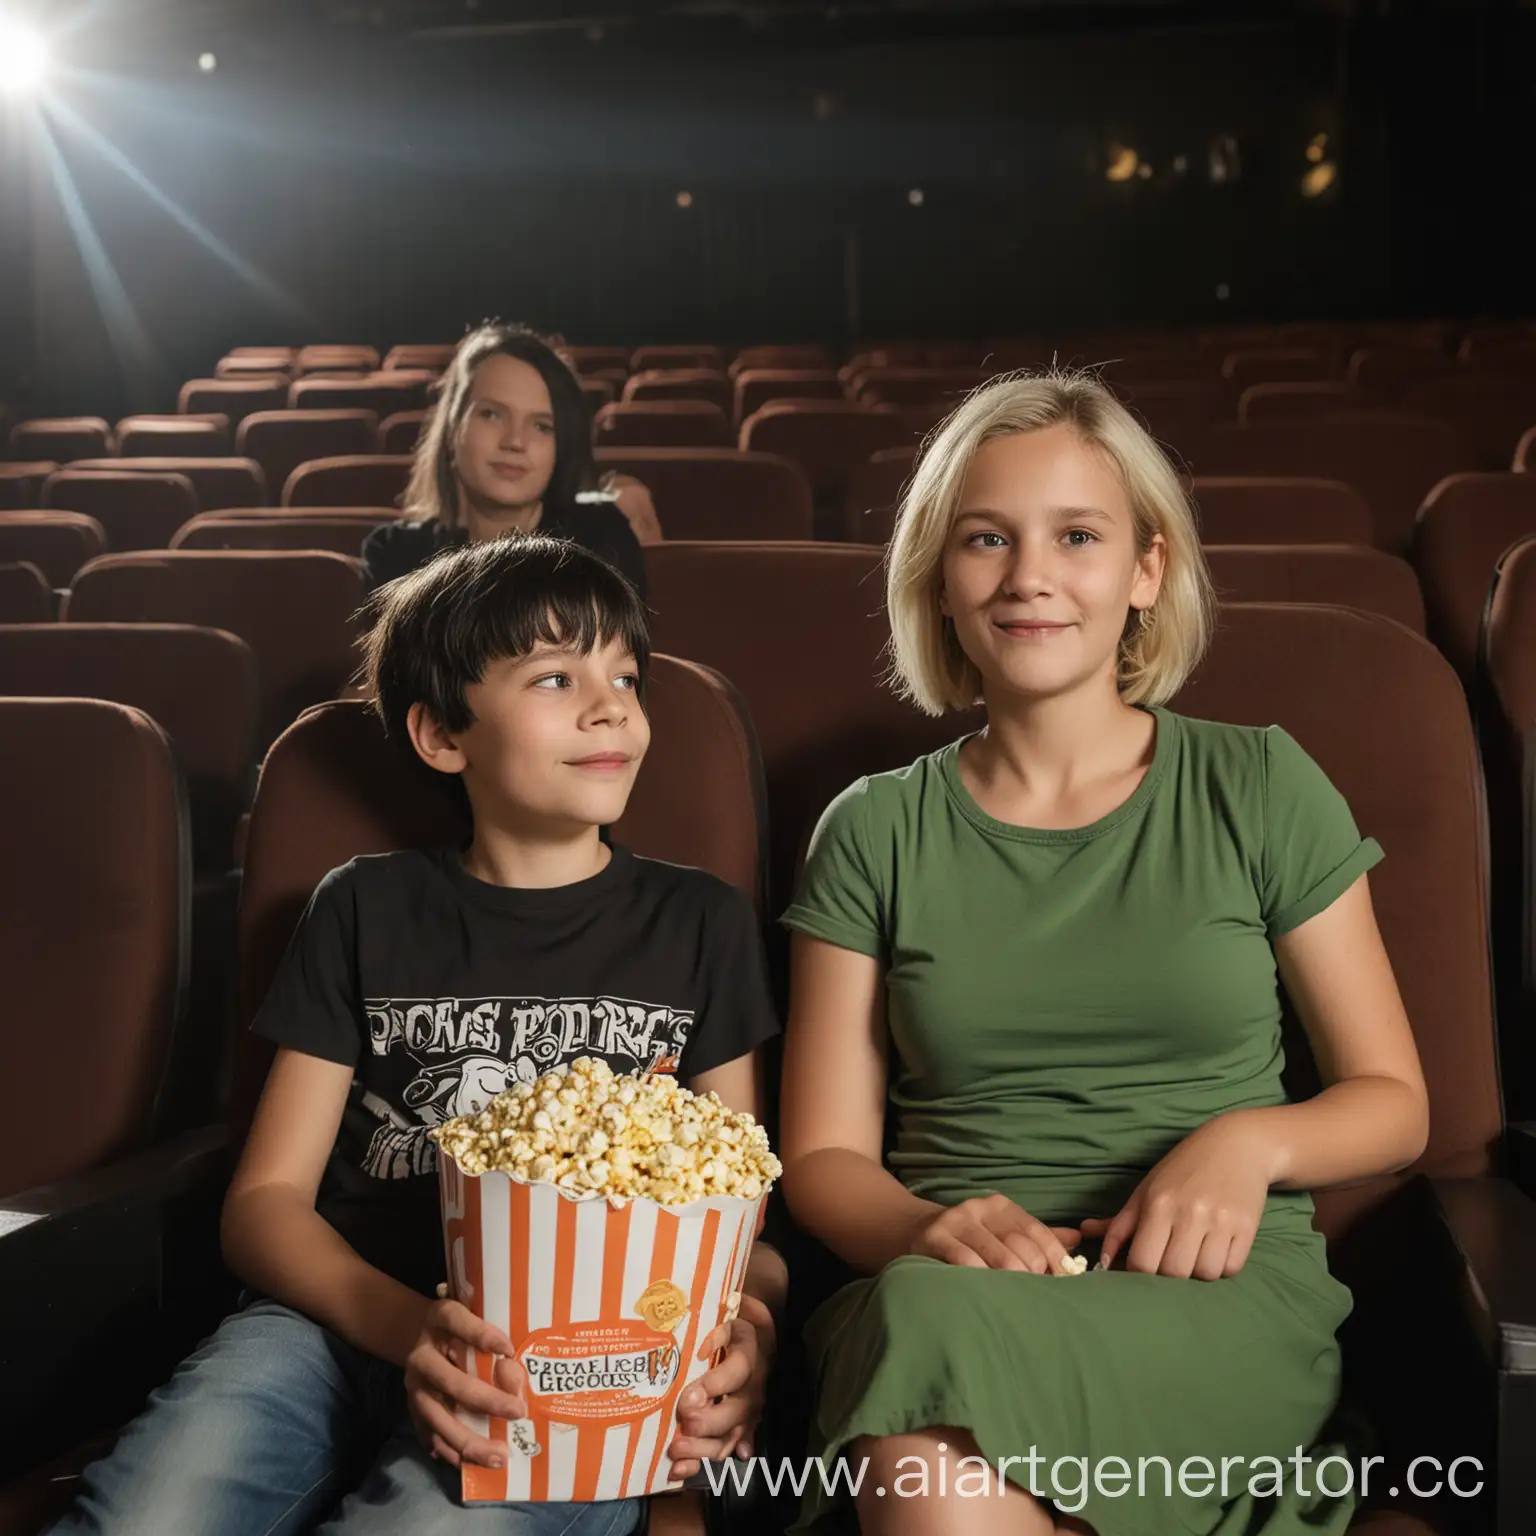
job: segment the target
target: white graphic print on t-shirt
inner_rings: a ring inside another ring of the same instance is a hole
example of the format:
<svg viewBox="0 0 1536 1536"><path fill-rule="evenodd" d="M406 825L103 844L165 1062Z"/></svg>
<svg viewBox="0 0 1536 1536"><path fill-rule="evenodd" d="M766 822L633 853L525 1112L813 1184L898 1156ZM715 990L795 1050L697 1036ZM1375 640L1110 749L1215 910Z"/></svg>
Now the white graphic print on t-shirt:
<svg viewBox="0 0 1536 1536"><path fill-rule="evenodd" d="M380 1058L399 1050L419 1069L400 1092L401 1106L391 1104L372 1091L362 1094L363 1105L383 1122L372 1137L364 1163L365 1172L379 1179L399 1179L434 1172L437 1146L426 1138L428 1130L459 1114L478 1113L497 1094L518 1081L531 1082L552 1067L584 1054L604 1057L616 1071L676 1070L695 1017L691 1012L610 997L590 999L499 998L365 999L372 1054Z"/></svg>

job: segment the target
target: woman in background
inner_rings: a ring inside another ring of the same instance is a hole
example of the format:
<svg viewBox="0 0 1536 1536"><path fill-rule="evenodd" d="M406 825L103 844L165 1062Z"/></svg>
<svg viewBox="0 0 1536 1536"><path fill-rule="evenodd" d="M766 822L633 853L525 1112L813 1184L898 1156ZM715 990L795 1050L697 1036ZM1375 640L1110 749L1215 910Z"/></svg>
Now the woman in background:
<svg viewBox="0 0 1536 1536"><path fill-rule="evenodd" d="M661 532L645 486L627 477L609 476L600 490L592 452L590 411L577 378L549 345L525 327L488 323L464 339L444 376L439 399L417 449L402 520L371 533L362 550L367 590L414 570L444 548L516 531L568 538L609 561L645 596L645 574L640 543L660 542Z"/></svg>

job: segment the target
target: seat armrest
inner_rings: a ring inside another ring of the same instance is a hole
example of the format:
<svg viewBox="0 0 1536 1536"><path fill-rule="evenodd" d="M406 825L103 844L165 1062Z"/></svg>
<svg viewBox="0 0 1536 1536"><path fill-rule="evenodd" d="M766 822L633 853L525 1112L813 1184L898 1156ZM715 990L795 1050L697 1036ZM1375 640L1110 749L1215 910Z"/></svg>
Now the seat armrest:
<svg viewBox="0 0 1536 1536"><path fill-rule="evenodd" d="M1509 1179L1431 1179L1430 1190L1451 1255L1463 1318L1481 1344L1486 1384L1484 1400L1472 1410L1491 1421L1492 1465L1483 1464L1492 1496L1491 1529L1497 1536L1522 1536L1536 1528L1536 1466L1529 1449L1536 1441L1536 1204Z"/></svg>
<svg viewBox="0 0 1536 1536"><path fill-rule="evenodd" d="M1523 1193L1536 1199L1536 1122L1512 1122L1506 1126L1505 1145L1509 1177Z"/></svg>
<svg viewBox="0 0 1536 1536"><path fill-rule="evenodd" d="M1469 1319L1484 1342L1491 1364L1501 1373L1536 1376L1536 1203L1510 1180L1489 1178L1439 1179L1429 1181L1441 1222L1459 1258Z"/></svg>
<svg viewBox="0 0 1536 1536"><path fill-rule="evenodd" d="M91 1432L133 1414L224 1302L216 1223L231 1159L224 1127L205 1127L99 1169L0 1199L0 1360L0 1420L9 1427L0 1444L0 1479L43 1462Z"/></svg>

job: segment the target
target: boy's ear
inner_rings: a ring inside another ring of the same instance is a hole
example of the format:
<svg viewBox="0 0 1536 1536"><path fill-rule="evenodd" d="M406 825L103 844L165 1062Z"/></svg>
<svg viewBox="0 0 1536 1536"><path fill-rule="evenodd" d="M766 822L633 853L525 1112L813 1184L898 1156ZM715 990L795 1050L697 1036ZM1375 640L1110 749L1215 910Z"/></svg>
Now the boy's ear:
<svg viewBox="0 0 1536 1536"><path fill-rule="evenodd" d="M452 735L420 701L410 707L406 720L407 727L414 750L424 763L432 769L447 774L461 774L467 766L467 757Z"/></svg>

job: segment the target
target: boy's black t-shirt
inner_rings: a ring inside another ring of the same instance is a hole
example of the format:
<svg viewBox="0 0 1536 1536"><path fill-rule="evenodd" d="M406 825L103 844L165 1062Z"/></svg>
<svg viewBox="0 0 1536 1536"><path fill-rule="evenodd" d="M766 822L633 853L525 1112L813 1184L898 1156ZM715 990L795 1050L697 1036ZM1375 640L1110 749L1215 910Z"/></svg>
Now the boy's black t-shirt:
<svg viewBox="0 0 1536 1536"><path fill-rule="evenodd" d="M749 1052L778 1032L754 909L744 894L704 871L645 859L614 845L606 868L590 879L554 889L504 888L467 874L456 850L408 851L359 858L329 873L316 890L252 1028L280 1045L355 1068L351 1091L316 1207L365 1260L428 1296L446 1275L438 1210L437 1149L426 1132L457 1114L476 1111L505 1087L586 1055L602 1057L619 1073L669 1064L682 1082Z"/></svg>

